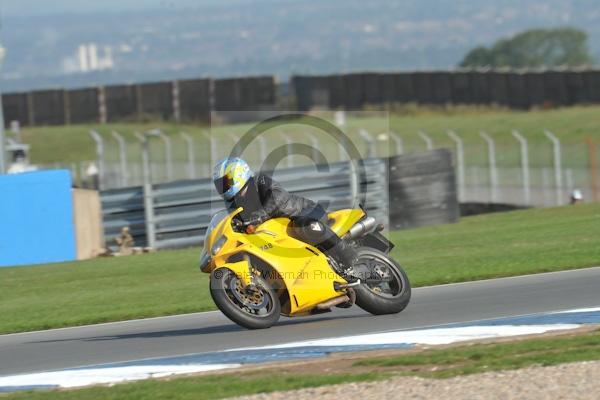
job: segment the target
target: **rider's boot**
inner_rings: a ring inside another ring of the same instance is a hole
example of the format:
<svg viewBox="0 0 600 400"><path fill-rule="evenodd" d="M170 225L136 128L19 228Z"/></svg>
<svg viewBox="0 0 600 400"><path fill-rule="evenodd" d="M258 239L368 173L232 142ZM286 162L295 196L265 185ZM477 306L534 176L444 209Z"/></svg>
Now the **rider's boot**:
<svg viewBox="0 0 600 400"><path fill-rule="evenodd" d="M334 268L338 274L348 281L350 283L355 282L359 279L353 275L353 266L357 259L357 253L354 247L344 240L339 240L336 244L327 251L327 254L333 258L335 262Z"/></svg>

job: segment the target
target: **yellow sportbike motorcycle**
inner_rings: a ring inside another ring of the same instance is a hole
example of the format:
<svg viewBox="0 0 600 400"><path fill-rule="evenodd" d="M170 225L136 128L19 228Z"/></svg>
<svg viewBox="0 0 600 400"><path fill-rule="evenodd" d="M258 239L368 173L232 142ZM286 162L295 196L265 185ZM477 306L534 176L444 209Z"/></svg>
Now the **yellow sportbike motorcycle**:
<svg viewBox="0 0 600 400"><path fill-rule="evenodd" d="M362 209L346 209L329 213L329 224L333 231L344 240L348 241L356 248L358 257L352 269L350 282L334 271L335 261L316 248L291 236L291 221L287 218L273 218L256 225L244 225L238 217L242 207L230 213L224 210L215 214L208 227L200 262L201 272L210 273L210 293L217 307L232 321L249 329L267 328L276 323L281 315L291 317L317 314L331 311L332 307L348 308L354 304L375 315L398 313L408 305L411 294L410 281L401 266L388 255L393 246L380 232L383 228L374 218L368 217Z"/></svg>

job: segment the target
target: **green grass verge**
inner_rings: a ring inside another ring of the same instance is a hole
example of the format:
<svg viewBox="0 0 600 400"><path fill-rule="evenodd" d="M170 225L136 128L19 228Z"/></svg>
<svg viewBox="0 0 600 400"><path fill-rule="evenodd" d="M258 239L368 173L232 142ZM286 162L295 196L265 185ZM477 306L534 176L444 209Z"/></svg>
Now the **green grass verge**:
<svg viewBox="0 0 600 400"><path fill-rule="evenodd" d="M0 394L0 398L13 400L20 399L69 400L114 399L125 400L129 399L134 400L142 399L147 400L157 399L184 400L202 400L219 399L237 396L297 389L342 383L366 381L378 379L386 376L379 374L355 374L321 375L277 376L263 373L247 376L227 375L184 378L169 380L151 380L119 385L112 387L100 387L68 391L30 392L12 394L5 397Z"/></svg>
<svg viewBox="0 0 600 400"><path fill-rule="evenodd" d="M384 367L405 373L414 374L426 377L443 378L489 371L516 369L536 365L547 366L572 362L600 360L600 329L592 332L568 337L557 337L541 339L535 339L497 344L473 345L430 350L413 354L405 354L400 356L379 358L365 359L358 361L353 365L363 367Z"/></svg>
<svg viewBox="0 0 600 400"><path fill-rule="evenodd" d="M600 203L584 205L542 209L534 209L462 218L459 224L429 227L408 231L393 232L390 237L396 246L392 255L405 266L409 276L416 286L438 284L554 271L600 265Z"/></svg>
<svg viewBox="0 0 600 400"><path fill-rule="evenodd" d="M117 258L103 258L87 261L29 267L0 268L0 333L26 331L208 310L215 308L208 291L208 275L198 272L199 248L179 251L165 251L148 255ZM394 232L390 236L396 245L392 255L405 267L414 286L419 286L569 269L600 265L600 204L585 205L546 209L536 209L464 218L457 224Z"/></svg>

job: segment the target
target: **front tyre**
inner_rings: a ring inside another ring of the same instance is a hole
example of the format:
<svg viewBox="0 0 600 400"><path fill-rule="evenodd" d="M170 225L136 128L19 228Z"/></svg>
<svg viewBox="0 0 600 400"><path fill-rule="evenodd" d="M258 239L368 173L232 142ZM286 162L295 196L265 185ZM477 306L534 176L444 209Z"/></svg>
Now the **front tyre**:
<svg viewBox="0 0 600 400"><path fill-rule="evenodd" d="M354 268L363 283L355 287L356 297L356 304L363 309L368 312L375 315L392 314L401 312L409 303L411 295L411 288L409 280L406 274L399 264L388 255L376 249L365 247L361 247L357 249L357 259Z"/></svg>
<svg viewBox="0 0 600 400"><path fill-rule="evenodd" d="M281 310L279 300L275 293L265 280L260 277L254 276L254 288L251 290L244 288L240 279L236 276L234 272L226 268L221 268L216 270L211 274L210 283L210 292L214 302L217 306L230 320L243 327L250 329L261 329L268 328L275 324L279 318Z"/></svg>

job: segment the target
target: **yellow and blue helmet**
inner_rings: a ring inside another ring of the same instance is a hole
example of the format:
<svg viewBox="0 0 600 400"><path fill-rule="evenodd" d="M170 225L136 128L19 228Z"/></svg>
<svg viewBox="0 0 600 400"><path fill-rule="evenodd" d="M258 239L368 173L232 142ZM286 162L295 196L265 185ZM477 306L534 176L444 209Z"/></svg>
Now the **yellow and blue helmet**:
<svg viewBox="0 0 600 400"><path fill-rule="evenodd" d="M226 200L231 200L244 186L253 177L253 173L248 164L240 158L234 157L228 157L218 162L215 167L213 173L213 179L217 192Z"/></svg>

